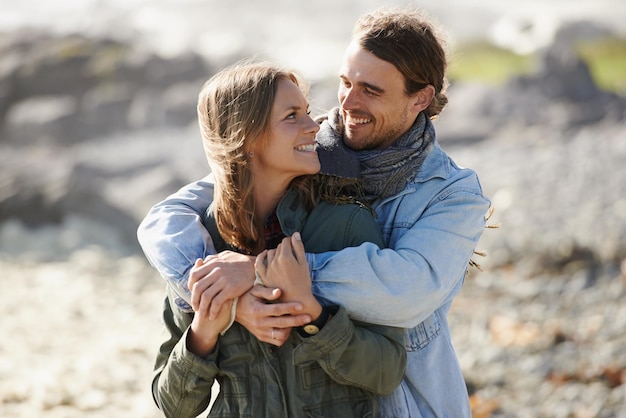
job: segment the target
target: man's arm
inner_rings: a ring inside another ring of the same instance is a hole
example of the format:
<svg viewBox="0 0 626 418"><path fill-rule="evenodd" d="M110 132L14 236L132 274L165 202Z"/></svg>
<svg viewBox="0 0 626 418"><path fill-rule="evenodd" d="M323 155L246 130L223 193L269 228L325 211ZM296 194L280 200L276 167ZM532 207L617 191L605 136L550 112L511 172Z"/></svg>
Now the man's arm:
<svg viewBox="0 0 626 418"><path fill-rule="evenodd" d="M332 253L316 254L307 254L312 276L314 293L334 303L343 305L353 319L370 323L407 328L412 328L423 321L454 296L463 280L471 257L485 226L485 216L490 202L479 193L460 188L458 191L447 194L446 198L433 202L412 221L393 219L393 231L387 231L390 236L387 248L380 249L369 243ZM366 305L363 301L376 301Z"/></svg>
<svg viewBox="0 0 626 418"><path fill-rule="evenodd" d="M187 286L189 272L197 258L203 259L208 255L216 253L210 236L202 222L202 218L213 199L213 183L211 175L203 179L187 185L152 208L139 226L137 232L138 240L148 260L175 291L177 295L189 303L191 294Z"/></svg>
<svg viewBox="0 0 626 418"><path fill-rule="evenodd" d="M153 207L139 226L137 233L139 242L147 258L183 302L176 300L177 306L191 313L191 292L187 285L190 271L196 260L216 253L213 242L202 221L203 216L213 200L213 178L209 175L201 180L188 184ZM237 320L262 341L281 345L288 337L291 327L297 327L310 321L309 316L301 314L302 305L298 303L272 304L268 303L279 297L280 292L275 293L273 289L256 289L240 298L237 309ZM219 258L208 261L209 265L219 264L223 276L240 272L241 266L228 269L225 263L221 263ZM218 314L219 306L226 300L220 300L218 304L212 308L214 314ZM254 261L250 264L252 270Z"/></svg>
<svg viewBox="0 0 626 418"><path fill-rule="evenodd" d="M412 327L421 322L451 297L464 277L469 260L483 231L489 202L481 193L460 190L433 204L422 213L415 224L401 226L402 232L393 231L387 250L366 243L358 247L348 248L338 252L313 255L307 254L316 295L345 307L354 319L370 323L401 327ZM197 258L203 258L214 251L211 239L200 219L212 200L213 187L208 177L184 188L153 208L138 229L139 240L149 261L185 300L190 301L190 293L187 284L189 270ZM237 307L237 320L264 342L272 329L287 325L284 318L272 317L274 313L257 298L245 298L242 302L249 301L243 316L244 303ZM288 317L293 327L302 324L302 316ZM376 299L378 303L365 305L362 301ZM252 329L254 323L264 328ZM244 320L246 315L255 315Z"/></svg>

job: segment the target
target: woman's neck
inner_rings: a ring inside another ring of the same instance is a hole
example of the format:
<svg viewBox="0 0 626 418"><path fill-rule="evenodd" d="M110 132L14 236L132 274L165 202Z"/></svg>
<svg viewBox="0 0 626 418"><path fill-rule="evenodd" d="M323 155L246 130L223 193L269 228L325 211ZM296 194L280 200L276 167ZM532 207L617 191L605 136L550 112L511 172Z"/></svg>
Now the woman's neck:
<svg viewBox="0 0 626 418"><path fill-rule="evenodd" d="M266 183L262 182L257 182L257 187L253 190L255 201L255 217L262 222L272 213L286 192L288 184L277 185L270 182Z"/></svg>

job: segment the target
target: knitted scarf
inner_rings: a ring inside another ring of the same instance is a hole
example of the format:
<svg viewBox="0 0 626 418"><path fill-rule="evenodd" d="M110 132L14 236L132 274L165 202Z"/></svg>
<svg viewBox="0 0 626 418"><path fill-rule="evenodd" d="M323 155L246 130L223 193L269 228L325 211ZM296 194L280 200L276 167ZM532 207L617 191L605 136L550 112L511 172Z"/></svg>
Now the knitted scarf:
<svg viewBox="0 0 626 418"><path fill-rule="evenodd" d="M421 112L412 127L391 146L383 150L367 150L357 151L349 150L343 143L343 122L338 108L334 108L328 113L327 117L319 119L322 121L321 128L317 138L321 138L321 145L327 149L333 149L333 155L338 154L334 151L338 148L342 149L342 154L353 154L359 159L360 163L362 188L365 192L367 200L372 201L376 199L392 196L403 190L408 182L416 175L420 166L434 145L435 137L435 131L432 122ZM321 157L322 170L331 171L325 165ZM333 166L340 165L338 161L333 158Z"/></svg>

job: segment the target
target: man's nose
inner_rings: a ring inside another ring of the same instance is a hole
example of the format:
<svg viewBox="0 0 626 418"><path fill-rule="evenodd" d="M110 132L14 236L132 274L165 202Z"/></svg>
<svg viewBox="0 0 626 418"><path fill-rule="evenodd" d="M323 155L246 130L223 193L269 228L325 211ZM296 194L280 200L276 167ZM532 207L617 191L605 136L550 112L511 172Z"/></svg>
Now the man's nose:
<svg viewBox="0 0 626 418"><path fill-rule="evenodd" d="M358 101L356 91L351 88L343 88L340 92L340 103L343 108L353 108L357 105Z"/></svg>

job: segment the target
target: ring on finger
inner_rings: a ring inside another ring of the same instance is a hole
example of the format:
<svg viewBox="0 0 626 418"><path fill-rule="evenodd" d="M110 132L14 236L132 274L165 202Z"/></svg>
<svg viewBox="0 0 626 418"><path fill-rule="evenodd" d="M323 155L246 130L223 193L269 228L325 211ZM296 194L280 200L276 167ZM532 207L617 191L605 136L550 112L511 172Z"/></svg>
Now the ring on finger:
<svg viewBox="0 0 626 418"><path fill-rule="evenodd" d="M275 340L276 340L275 333L275 328L272 328L272 339Z"/></svg>

